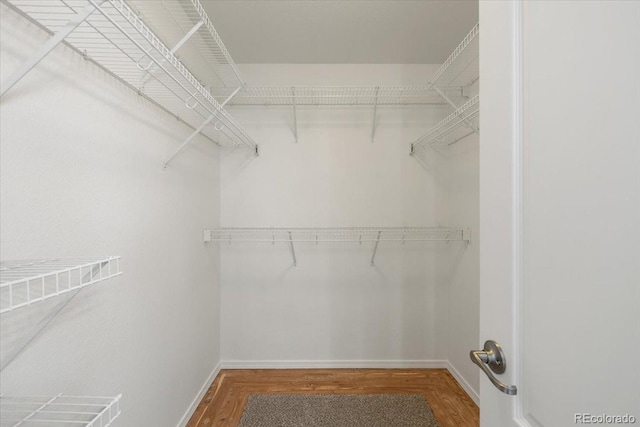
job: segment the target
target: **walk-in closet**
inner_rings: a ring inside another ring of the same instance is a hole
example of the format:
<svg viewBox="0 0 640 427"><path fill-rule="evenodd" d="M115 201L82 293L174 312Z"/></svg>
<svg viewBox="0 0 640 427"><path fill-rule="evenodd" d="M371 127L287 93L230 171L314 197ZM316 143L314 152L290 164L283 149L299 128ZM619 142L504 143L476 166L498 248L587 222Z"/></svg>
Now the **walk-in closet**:
<svg viewBox="0 0 640 427"><path fill-rule="evenodd" d="M639 80L640 1L454 1L0 0L0 61L1 317L0 426L241 426L425 426L566 426L587 422L588 414L602 414L603 422L622 423L640 418L640 374L634 361L640 357L640 318L634 306L640 299L640 228ZM588 346L598 341L598 352L617 367L607 368ZM584 391L603 386L610 395Z"/></svg>

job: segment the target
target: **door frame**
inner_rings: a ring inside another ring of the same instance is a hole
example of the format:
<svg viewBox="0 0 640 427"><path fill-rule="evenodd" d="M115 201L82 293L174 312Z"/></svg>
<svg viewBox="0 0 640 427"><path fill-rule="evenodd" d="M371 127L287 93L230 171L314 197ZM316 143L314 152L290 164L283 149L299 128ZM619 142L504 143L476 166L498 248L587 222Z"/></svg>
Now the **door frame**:
<svg viewBox="0 0 640 427"><path fill-rule="evenodd" d="M531 427L524 414L522 365L523 359L523 309L523 232L524 166L523 161L524 139L524 89L523 36L524 0L491 1L481 0L479 6L481 31L480 38L481 101L480 184L480 270L480 349L485 340L494 339L501 343L507 358L507 370L500 380L518 386L518 395L510 396L500 393L481 372L480 383L481 407L481 426L493 425L500 419L500 426L513 425ZM487 74L483 74L483 64L487 64ZM495 310L496 306L505 310Z"/></svg>

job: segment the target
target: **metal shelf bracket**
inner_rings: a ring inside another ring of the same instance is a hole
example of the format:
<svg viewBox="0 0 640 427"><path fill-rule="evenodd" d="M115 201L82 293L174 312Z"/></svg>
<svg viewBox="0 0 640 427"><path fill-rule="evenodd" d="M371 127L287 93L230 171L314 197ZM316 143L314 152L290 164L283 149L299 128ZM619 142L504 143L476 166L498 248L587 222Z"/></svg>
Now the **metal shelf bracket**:
<svg viewBox="0 0 640 427"><path fill-rule="evenodd" d="M380 239L380 237L382 233L382 231L378 231L377 238L375 242L374 248L370 264L372 265L370 266L374 266L375 257L376 255Z"/></svg>
<svg viewBox="0 0 640 427"><path fill-rule="evenodd" d="M371 140L372 144L374 142L376 126L377 111L378 101L378 96L380 88L379 86L376 86L375 91L374 107L373 112L372 131L371 136Z"/></svg>
<svg viewBox="0 0 640 427"><path fill-rule="evenodd" d="M293 260L293 266L297 266L297 261L294 247L292 235L291 231L288 232L291 252Z"/></svg>
<svg viewBox="0 0 640 427"><path fill-rule="evenodd" d="M291 88L292 97L293 117L294 124L294 128L293 130L294 134L295 142L298 143L298 139L297 120L297 113L296 111L297 107L296 102L296 91L295 86Z"/></svg>

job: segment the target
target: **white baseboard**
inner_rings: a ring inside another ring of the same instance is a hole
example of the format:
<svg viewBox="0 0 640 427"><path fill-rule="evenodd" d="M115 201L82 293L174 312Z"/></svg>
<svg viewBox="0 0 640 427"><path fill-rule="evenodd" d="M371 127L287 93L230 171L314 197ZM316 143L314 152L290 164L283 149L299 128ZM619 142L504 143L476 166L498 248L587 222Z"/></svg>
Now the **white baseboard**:
<svg viewBox="0 0 640 427"><path fill-rule="evenodd" d="M451 374L469 396L476 404L476 405L480 406L480 402L479 393L471 387L471 386L449 361L446 362L447 366L446 367Z"/></svg>
<svg viewBox="0 0 640 427"><path fill-rule="evenodd" d="M178 427L185 427L206 393L215 379L222 368L222 362L218 362L209 376L206 380L198 393L193 400L190 406L183 416L178 424Z"/></svg>
<svg viewBox="0 0 640 427"><path fill-rule="evenodd" d="M326 369L355 368L377 368L381 369L406 368L447 368L449 363L445 360L223 360L221 363L223 369Z"/></svg>

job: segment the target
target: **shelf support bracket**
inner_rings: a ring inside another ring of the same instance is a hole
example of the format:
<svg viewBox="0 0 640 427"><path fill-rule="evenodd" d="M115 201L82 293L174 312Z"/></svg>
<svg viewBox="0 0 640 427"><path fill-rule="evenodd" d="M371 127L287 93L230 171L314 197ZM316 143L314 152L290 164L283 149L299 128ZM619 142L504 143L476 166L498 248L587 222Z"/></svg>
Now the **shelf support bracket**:
<svg viewBox="0 0 640 427"><path fill-rule="evenodd" d="M290 247L293 260L293 265L296 266L297 266L297 260L296 256L293 242L292 235L291 231L288 231Z"/></svg>
<svg viewBox="0 0 640 427"><path fill-rule="evenodd" d="M211 115L196 129L194 131L163 164L163 169L166 169L169 164L187 145L191 143L196 136L210 123L216 118L219 112L215 112L217 113ZM241 87L238 87L220 106L221 109L237 94Z"/></svg>
<svg viewBox="0 0 640 427"><path fill-rule="evenodd" d="M434 85L433 88L454 110L454 111L458 109L459 107L448 98L438 87ZM462 119L473 132L479 135L479 131L467 117L461 115Z"/></svg>
<svg viewBox="0 0 640 427"><path fill-rule="evenodd" d="M297 118L297 113L296 92L295 87L291 87L292 99L293 112L294 130L293 128L294 134L295 142L298 143L298 139Z"/></svg>
<svg viewBox="0 0 640 427"><path fill-rule="evenodd" d="M371 139L372 144L374 141L376 126L377 111L378 101L378 95L380 87L376 85L375 92L374 104L373 115L372 128Z"/></svg>
<svg viewBox="0 0 640 427"><path fill-rule="evenodd" d="M374 247L374 249L370 264L372 265L370 266L374 266L374 262L378 247L382 231L378 231L377 238Z"/></svg>
<svg viewBox="0 0 640 427"><path fill-rule="evenodd" d="M201 20L193 26L189 32L186 33L181 40L176 43L176 44L170 51L171 54L174 54L197 32L204 23L205 22ZM140 83L140 87L143 87L146 82L151 78L153 74L157 71L158 67L157 65L152 64L150 69L146 72L142 79ZM167 60L163 58L160 62L160 65L164 64Z"/></svg>
<svg viewBox="0 0 640 427"><path fill-rule="evenodd" d="M2 88L0 92L0 97L6 93L42 60L60 43L91 15L96 9L93 4L88 4L83 10L78 13L72 18L59 30L32 56L23 63L21 67L17 70L2 83ZM97 2L101 3L105 0L101 0Z"/></svg>

